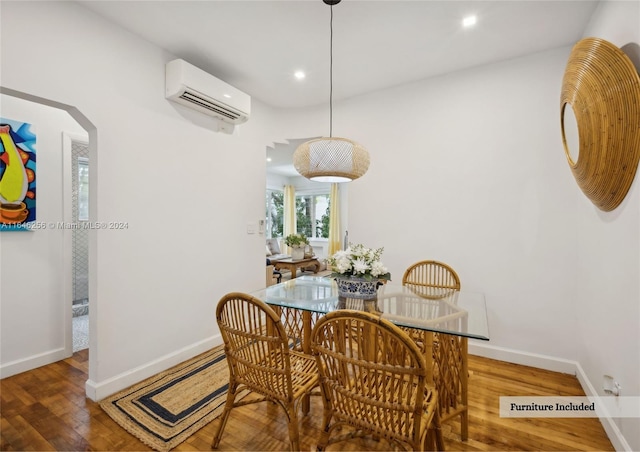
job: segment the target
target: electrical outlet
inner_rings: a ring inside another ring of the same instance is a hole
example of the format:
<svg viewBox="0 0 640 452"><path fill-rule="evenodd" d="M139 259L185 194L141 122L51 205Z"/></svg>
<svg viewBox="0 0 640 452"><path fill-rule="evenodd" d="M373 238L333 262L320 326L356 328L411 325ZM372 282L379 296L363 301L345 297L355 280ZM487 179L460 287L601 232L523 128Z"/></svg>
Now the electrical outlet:
<svg viewBox="0 0 640 452"><path fill-rule="evenodd" d="M610 395L619 396L621 392L621 386L613 377L608 375L603 375L603 390L606 394Z"/></svg>

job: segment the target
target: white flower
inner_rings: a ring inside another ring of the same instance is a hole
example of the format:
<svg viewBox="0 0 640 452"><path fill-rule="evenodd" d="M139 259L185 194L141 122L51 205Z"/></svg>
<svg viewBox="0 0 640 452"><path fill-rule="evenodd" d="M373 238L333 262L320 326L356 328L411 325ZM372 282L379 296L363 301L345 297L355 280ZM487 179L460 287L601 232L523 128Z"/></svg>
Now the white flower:
<svg viewBox="0 0 640 452"><path fill-rule="evenodd" d="M346 251L340 250L336 252L332 257L338 260L347 259L349 259L349 254L348 250Z"/></svg>
<svg viewBox="0 0 640 452"><path fill-rule="evenodd" d="M353 261L353 268L355 273L358 274L365 274L367 270L370 270L369 266L366 261L362 258L359 258Z"/></svg>
<svg viewBox="0 0 640 452"><path fill-rule="evenodd" d="M337 260L335 264L333 264L337 267L337 271L340 273L345 273L350 270L351 270L351 261L347 258L344 258Z"/></svg>
<svg viewBox="0 0 640 452"><path fill-rule="evenodd" d="M379 261L377 261L372 263L371 268L371 275L375 277L388 273L388 269Z"/></svg>
<svg viewBox="0 0 640 452"><path fill-rule="evenodd" d="M332 268L335 276L339 275L346 276L356 276L368 278L390 279L390 275L386 267L382 264L381 259L383 248L375 249L366 248L361 244L350 244L346 250L337 251L333 256L329 257L328 262Z"/></svg>

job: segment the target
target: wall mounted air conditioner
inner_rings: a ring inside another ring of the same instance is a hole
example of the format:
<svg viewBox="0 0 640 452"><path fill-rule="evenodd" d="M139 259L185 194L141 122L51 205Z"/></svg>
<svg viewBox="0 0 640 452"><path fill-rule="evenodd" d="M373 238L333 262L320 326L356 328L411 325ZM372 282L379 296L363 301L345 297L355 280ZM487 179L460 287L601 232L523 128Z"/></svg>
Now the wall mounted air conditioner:
<svg viewBox="0 0 640 452"><path fill-rule="evenodd" d="M165 86L166 90L165 98L218 118L225 122L233 124L240 124L249 120L251 99L248 95L208 73L192 65L181 59L177 59L167 63L165 70L166 81Z"/></svg>

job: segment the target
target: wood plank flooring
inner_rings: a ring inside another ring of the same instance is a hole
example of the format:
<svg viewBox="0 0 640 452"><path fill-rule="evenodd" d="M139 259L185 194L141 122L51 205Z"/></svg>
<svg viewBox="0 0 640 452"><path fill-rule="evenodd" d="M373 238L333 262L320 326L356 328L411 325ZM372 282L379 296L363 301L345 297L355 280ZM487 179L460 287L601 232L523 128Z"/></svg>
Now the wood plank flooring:
<svg viewBox="0 0 640 452"><path fill-rule="evenodd" d="M0 451L82 451L145 451L150 449L120 427L93 402L85 398L84 384L88 376L88 350L82 350L66 360L0 380ZM576 378L573 376L472 356L469 361L470 376L469 383L470 425L468 442L460 442L460 425L456 418L442 425L446 449L454 451L609 451L614 450L597 418L500 418L498 401L500 396L562 395L584 395ZM232 412L220 445L220 450L287 450L288 436L283 410L272 404L262 403L239 408ZM316 450L322 413L320 397L312 397L311 413L300 421L303 450ZM199 431L175 449L179 451L198 451L209 450L217 420ZM390 444L367 439L332 444L327 450L389 450Z"/></svg>

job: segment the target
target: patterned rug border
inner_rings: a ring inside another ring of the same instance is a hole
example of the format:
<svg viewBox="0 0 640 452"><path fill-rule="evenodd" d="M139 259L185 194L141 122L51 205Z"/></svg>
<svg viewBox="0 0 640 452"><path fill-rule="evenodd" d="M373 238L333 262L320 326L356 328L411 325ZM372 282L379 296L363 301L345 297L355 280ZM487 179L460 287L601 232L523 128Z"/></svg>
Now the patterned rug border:
<svg viewBox="0 0 640 452"><path fill-rule="evenodd" d="M223 412L228 386L228 367L222 344L208 351L140 382L100 401L99 405L116 423L148 446L160 452L167 452L183 442L197 431L218 417ZM207 387L206 393L186 394L190 406L175 414L173 403L162 403L176 401L162 399L163 394L178 386L185 387ZM216 378L211 379L210 373L215 373Z"/></svg>

